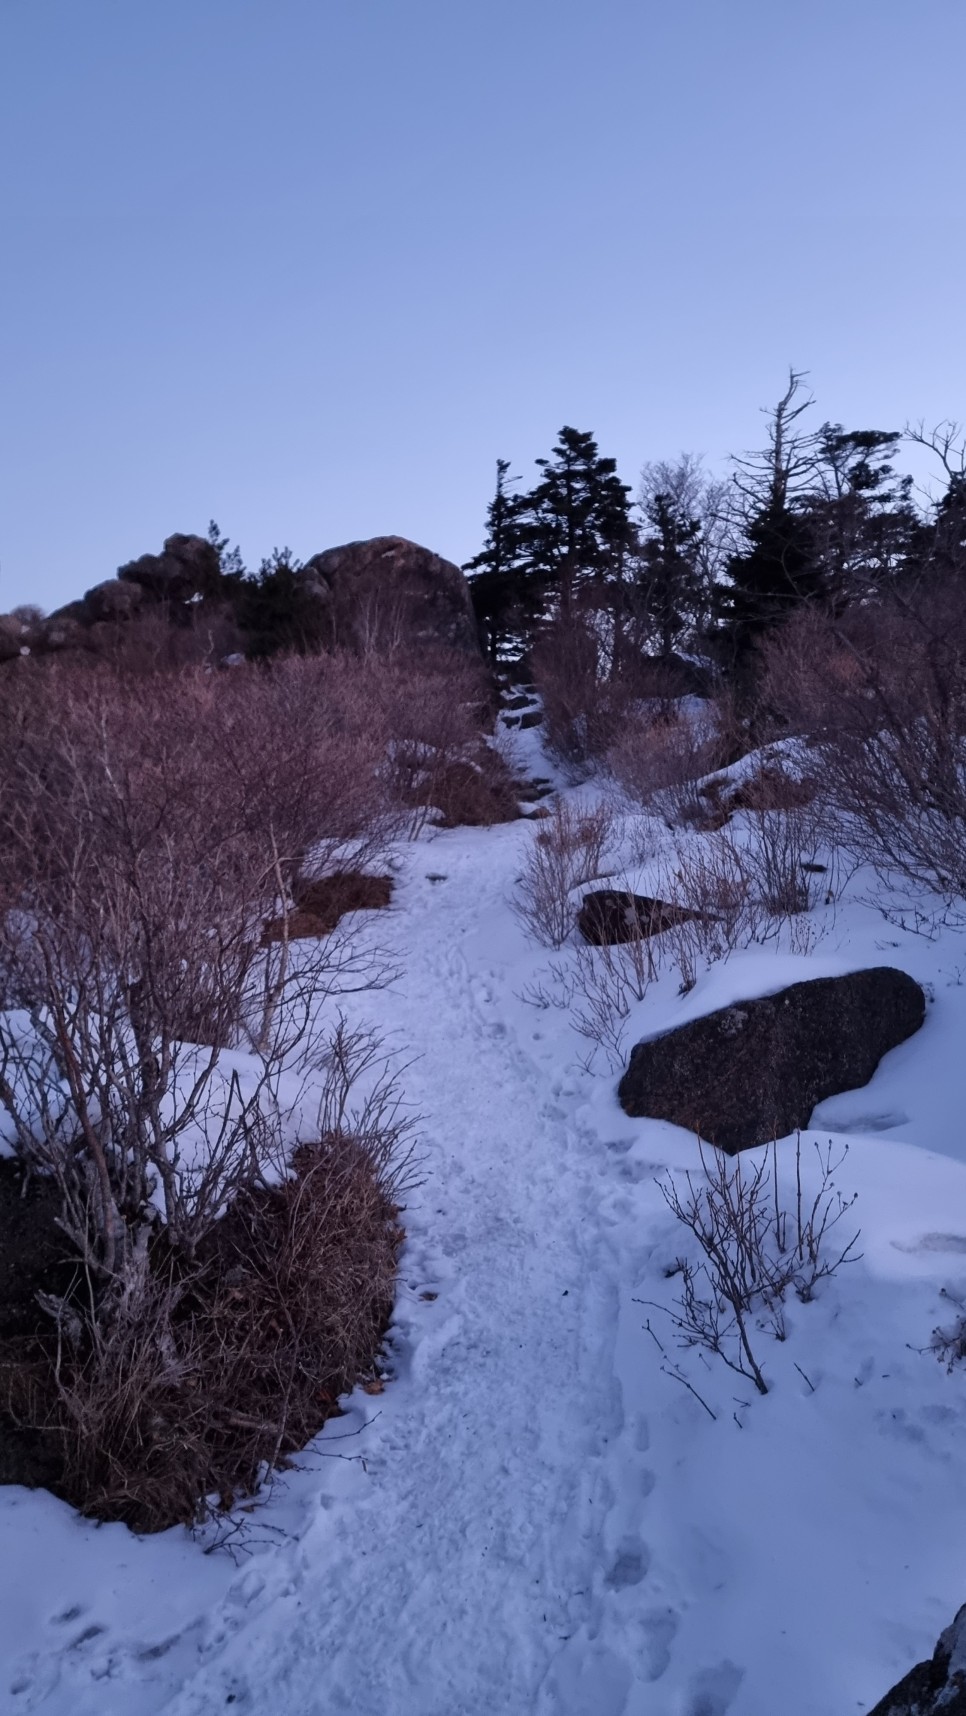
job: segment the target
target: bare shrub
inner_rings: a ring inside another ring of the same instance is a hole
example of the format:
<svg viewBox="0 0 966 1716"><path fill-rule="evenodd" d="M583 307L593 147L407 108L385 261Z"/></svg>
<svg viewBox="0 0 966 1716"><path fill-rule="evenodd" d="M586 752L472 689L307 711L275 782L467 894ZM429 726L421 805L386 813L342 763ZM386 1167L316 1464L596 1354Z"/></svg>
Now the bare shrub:
<svg viewBox="0 0 966 1716"><path fill-rule="evenodd" d="M720 698L706 704L699 714L679 704L640 706L628 710L607 753L608 768L630 800L659 811L672 824L718 825L726 819L708 788L702 785L708 775L734 759L733 714L729 700Z"/></svg>
<svg viewBox="0 0 966 1716"><path fill-rule="evenodd" d="M693 915L667 929L667 940L674 950L685 990L694 986L699 959L715 962L744 947L773 939L785 928L791 936L792 951L809 952L820 934L820 928L806 920L820 898L830 899L838 885L836 868L816 863L816 855L823 847L825 818L814 805L787 810L747 811L741 828L729 826L680 846L667 871L664 885L670 897Z"/></svg>
<svg viewBox="0 0 966 1716"><path fill-rule="evenodd" d="M766 648L763 691L776 716L807 737L817 752L823 793L837 814L840 838L858 862L869 862L884 880L936 892L961 915L966 888L966 627L958 590L940 587L906 596L896 593L834 622L814 617L786 626Z"/></svg>
<svg viewBox="0 0 966 1716"><path fill-rule="evenodd" d="M288 881L309 846L337 851L371 833L372 782L358 782L358 744L306 716L304 728L271 741L262 724L292 703L293 679L254 674L247 698L234 679L190 677L132 684L101 674L44 676L5 760L0 855L10 907L0 921L0 962L8 1008L0 1017L0 1105L20 1156L60 1185L64 1227L97 1286L99 1313L108 1321L144 1287L148 1243L159 1206L172 1243L189 1256L244 1184L258 1180L273 1145L277 1080L304 1040L323 996L380 981L377 963L342 933L295 957L288 932L270 946L259 946L259 927L272 910L289 918ZM255 1052L244 1078L223 1051L235 1043ZM332 762L329 808L315 779ZM304 681L294 687L304 708Z"/></svg>
<svg viewBox="0 0 966 1716"><path fill-rule="evenodd" d="M950 1372L959 1364L966 1361L966 1303L962 1295L943 1287L940 1293L956 1307L956 1315L952 1323L933 1330L930 1346L936 1356Z"/></svg>
<svg viewBox="0 0 966 1716"><path fill-rule="evenodd" d="M257 1488L266 1467L276 1466L305 1444L336 1409L339 1395L373 1371L392 1304L402 1197L413 1181L413 1159L395 1071L375 1040L338 1028L329 1046L318 1118L333 1121L294 1152L294 1171L276 1184L247 1184L189 1259L161 1232L152 1239L138 1302L106 1324L93 1312L87 1292L76 1292L58 1317L55 1334L0 1352L7 1407L41 1431L60 1464L54 1487L83 1511L149 1531L203 1519L212 1506L226 1507ZM359 1079L369 1087L352 1102Z"/></svg>
<svg viewBox="0 0 966 1716"><path fill-rule="evenodd" d="M541 632L531 652L532 673L543 702L545 742L549 751L559 760L576 780L585 779L594 760L603 757L612 745L624 719L633 688L626 676L615 676L600 631L600 618L592 610L559 616Z"/></svg>
<svg viewBox="0 0 966 1716"><path fill-rule="evenodd" d="M379 686L374 688L388 735L387 783L395 801L406 813L411 835L416 836L431 821L444 827L488 825L517 818L519 814L517 787L505 758L487 735L496 716L492 693L481 663L456 650L425 650L410 654L399 652L381 665Z"/></svg>
<svg viewBox="0 0 966 1716"><path fill-rule="evenodd" d="M666 874L663 891L692 915L670 926L663 937L680 970L682 990L688 991L695 985L699 960L715 962L755 940L764 918L754 898L748 873L733 842L718 835L701 842L691 842L679 848Z"/></svg>
<svg viewBox="0 0 966 1716"><path fill-rule="evenodd" d="M823 835L822 819L811 805L784 809L749 810L746 820L746 840L740 844L736 838L731 842L737 851L754 894L770 918L779 924L811 910L823 888L828 891L827 873L819 872L815 866Z"/></svg>
<svg viewBox="0 0 966 1716"><path fill-rule="evenodd" d="M858 1231L841 1247L835 1229L855 1203L856 1194L845 1200L835 1187L835 1176L845 1160L847 1149L833 1162L831 1143L824 1152L816 1145L820 1173L816 1192L808 1199L802 1188L801 1137L796 1140L794 1197L789 1208L780 1196L777 1147L762 1153L750 1168L713 1150L710 1165L704 1146L700 1146L703 1177L698 1183L688 1171L684 1194L670 1175L657 1182L670 1212L696 1240L700 1260L680 1259L673 1272L682 1278L682 1293L667 1312L683 1348L699 1348L718 1356L728 1367L752 1382L761 1395L769 1390L751 1341L756 1330L764 1329L781 1341L787 1336L782 1304L791 1289L802 1303L812 1300L818 1282L833 1276L844 1263L857 1260Z"/></svg>
<svg viewBox="0 0 966 1716"><path fill-rule="evenodd" d="M644 999L659 970L660 954L652 938L640 936L618 944L590 947L578 945L571 981L570 1017L574 1030L590 1044L590 1063L601 1051L612 1070L622 1069L625 1058L625 1024L632 1007Z"/></svg>
<svg viewBox="0 0 966 1716"><path fill-rule="evenodd" d="M530 936L538 943L560 949L573 931L575 916L573 890L599 877L606 854L616 840L617 826L613 812L603 804L594 805L558 798L530 844L513 909Z"/></svg>

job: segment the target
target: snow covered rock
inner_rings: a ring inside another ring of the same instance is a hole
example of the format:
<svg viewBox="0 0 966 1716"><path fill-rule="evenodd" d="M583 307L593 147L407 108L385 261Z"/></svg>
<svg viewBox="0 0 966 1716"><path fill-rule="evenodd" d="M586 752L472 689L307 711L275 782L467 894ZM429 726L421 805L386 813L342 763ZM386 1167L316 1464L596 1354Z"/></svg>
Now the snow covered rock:
<svg viewBox="0 0 966 1716"><path fill-rule="evenodd" d="M696 918L701 915L686 908L623 890L599 889L585 894L577 917L577 927L584 940L593 945L612 945L658 934L676 924Z"/></svg>
<svg viewBox="0 0 966 1716"><path fill-rule="evenodd" d="M966 1604L958 1612L952 1624L942 1634L931 1659L917 1665L874 1708L869 1716L966 1716Z"/></svg>
<svg viewBox="0 0 966 1716"><path fill-rule="evenodd" d="M871 1079L883 1055L914 1034L924 1022L924 992L909 975L890 967L875 967L841 976L797 983L775 995L728 1006L635 1046L617 1094L629 1115L667 1119L731 1154L806 1127L815 1106L829 1096L864 1085Z"/></svg>

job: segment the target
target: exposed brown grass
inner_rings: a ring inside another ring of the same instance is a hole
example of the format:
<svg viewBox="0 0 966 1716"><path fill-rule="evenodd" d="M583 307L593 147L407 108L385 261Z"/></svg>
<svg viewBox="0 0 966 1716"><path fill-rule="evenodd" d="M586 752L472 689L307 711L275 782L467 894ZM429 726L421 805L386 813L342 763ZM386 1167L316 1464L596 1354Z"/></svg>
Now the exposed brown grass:
<svg viewBox="0 0 966 1716"><path fill-rule="evenodd" d="M264 1466L276 1466L310 1441L354 1383L373 1374L392 1305L397 1251L402 1234L393 1195L362 1142L343 1136L302 1148L294 1177L273 1189L248 1188L211 1232L189 1270L158 1239L135 1321L119 1320L92 1340L89 1326L66 1351L52 1352L51 1336L33 1338L34 1364L17 1371L15 1398L42 1431L47 1461L60 1467L52 1487L83 1512L150 1531L201 1519L212 1505L226 1507L257 1490Z"/></svg>
<svg viewBox="0 0 966 1716"><path fill-rule="evenodd" d="M535 836L529 848L513 905L516 915L533 940L554 948L561 948L574 929L576 910L573 890L596 879L617 832L616 818L607 806L583 804L557 798Z"/></svg>

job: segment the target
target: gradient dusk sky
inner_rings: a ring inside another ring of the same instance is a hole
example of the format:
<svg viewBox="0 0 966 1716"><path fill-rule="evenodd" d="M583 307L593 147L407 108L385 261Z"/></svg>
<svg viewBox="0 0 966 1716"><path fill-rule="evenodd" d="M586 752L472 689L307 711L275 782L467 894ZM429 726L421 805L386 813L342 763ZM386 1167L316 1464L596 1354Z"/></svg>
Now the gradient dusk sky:
<svg viewBox="0 0 966 1716"><path fill-rule="evenodd" d="M398 532L459 561L477 551L498 454L529 479L563 422L591 431L632 483L643 460L697 450L712 464L761 440L760 408L779 397L789 364L808 370L820 420L888 428L966 414L966 0L326 0L0 0L0 611L30 600L52 609L178 530L203 532L213 516L253 565L277 543L303 556L351 538Z"/></svg>

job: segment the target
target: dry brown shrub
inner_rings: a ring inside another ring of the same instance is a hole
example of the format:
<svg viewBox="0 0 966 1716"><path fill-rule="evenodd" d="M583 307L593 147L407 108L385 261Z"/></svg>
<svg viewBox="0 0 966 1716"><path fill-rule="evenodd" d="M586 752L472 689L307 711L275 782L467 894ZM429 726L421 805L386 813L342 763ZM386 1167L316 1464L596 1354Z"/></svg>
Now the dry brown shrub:
<svg viewBox="0 0 966 1716"><path fill-rule="evenodd" d="M777 762L763 762L743 781L727 795L726 804L731 811L746 810L761 813L788 811L805 807L813 803L819 791L819 783L813 775L796 776Z"/></svg>
<svg viewBox="0 0 966 1716"><path fill-rule="evenodd" d="M676 705L664 709L639 707L628 714L606 756L610 771L628 797L642 806L660 808L672 822L701 825L717 814L713 802L709 805L709 786L702 786L706 776L732 760L731 709L724 701L706 704L699 718Z"/></svg>
<svg viewBox="0 0 966 1716"><path fill-rule="evenodd" d="M594 760L605 756L618 735L634 691L627 677L613 675L599 634L600 616L592 612L578 612L548 624L532 648L531 661L535 681L542 698L544 735L548 749L577 780L585 778Z"/></svg>
<svg viewBox="0 0 966 1716"><path fill-rule="evenodd" d="M430 821L444 827L489 825L519 817L517 784L506 761L488 737L497 711L492 689L481 662L455 650L436 649L395 655L384 665L378 694L388 737L388 783L397 803L409 814L410 833L417 835Z"/></svg>
<svg viewBox="0 0 966 1716"><path fill-rule="evenodd" d="M611 809L604 804L590 805L558 798L530 845L513 904L514 911L531 938L544 945L559 949L571 934L575 923L574 889L599 877L604 858L617 836L617 822Z"/></svg>
<svg viewBox="0 0 966 1716"><path fill-rule="evenodd" d="M189 1258L171 1244L169 1231L154 1231L142 1287L130 1315L115 1315L106 1326L91 1311L90 1285L77 1262L74 1287L57 1319L13 1340L0 1329L0 1408L35 1440L22 1451L38 1478L88 1515L124 1521L140 1532L193 1523L257 1490L266 1468L282 1465L338 1410L338 1396L374 1373L393 1300L401 1199L413 1179L407 1120L401 1119L394 1073L378 1073L369 1097L354 1114L348 1105L355 1076L373 1068L379 1046L339 1030L319 1118L337 1122L294 1152L292 1174L277 1185L247 1184Z"/></svg>
<svg viewBox="0 0 966 1716"><path fill-rule="evenodd" d="M261 926L271 915L290 921L288 886L310 850L323 868L346 851L377 850L384 838L380 752L363 730L357 692L340 680L338 663L311 674L304 663L229 677L191 674L136 681L100 671L49 671L33 676L34 698L0 712L8 743L0 759L0 886L19 907L0 916L0 963L6 1000L28 1012L33 1024L26 1035L9 1013L0 1013L0 1101L22 1158L60 1184L65 1229L103 1291L99 1303L105 1319L141 1289L150 1185L157 1184L172 1241L190 1254L239 1189L262 1172L273 1083L307 1031L323 996L377 981L372 954L356 950L347 930L292 958L290 927L274 942L259 945ZM244 1089L221 1051L236 1044L254 1051L259 1069ZM183 1148L197 1134L205 1140L201 1158Z"/></svg>
<svg viewBox="0 0 966 1716"><path fill-rule="evenodd" d="M777 719L808 739L816 751L822 793L836 814L839 837L858 862L869 862L889 884L937 893L959 915L966 892L966 620L958 589L949 585L907 594L898 592L834 620L811 615L786 626L766 645L763 692Z"/></svg>
<svg viewBox="0 0 966 1716"><path fill-rule="evenodd" d="M262 944L284 940L317 939L332 933L346 914L356 911L386 909L391 903L393 884L391 878L350 871L336 871L327 876L311 878L296 875L290 887L296 908L263 924Z"/></svg>
<svg viewBox="0 0 966 1716"><path fill-rule="evenodd" d="M150 1531L203 1518L214 1496L223 1508L257 1489L263 1472L304 1446L338 1408L338 1397L373 1371L391 1310L399 1240L398 1208L363 1145L350 1138L331 1138L299 1152L296 1176L273 1189L248 1188L210 1235L187 1273L160 1248L155 1270L132 1321L116 1321L90 1348L60 1357L56 1393L47 1401L46 1437L58 1444L64 1468L56 1489L83 1512Z"/></svg>

